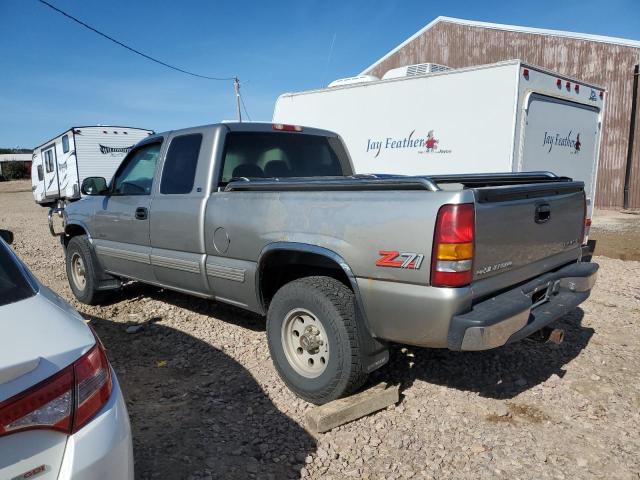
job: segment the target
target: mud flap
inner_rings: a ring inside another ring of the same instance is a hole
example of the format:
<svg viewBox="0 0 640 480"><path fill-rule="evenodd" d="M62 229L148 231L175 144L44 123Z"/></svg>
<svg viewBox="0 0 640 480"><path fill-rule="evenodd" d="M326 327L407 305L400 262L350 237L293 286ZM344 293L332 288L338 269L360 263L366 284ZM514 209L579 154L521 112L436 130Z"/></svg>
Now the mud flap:
<svg viewBox="0 0 640 480"><path fill-rule="evenodd" d="M389 359L389 352L388 343L379 339L375 338L371 335L358 300L356 300L356 311L362 356L363 365L366 373L370 373L385 365Z"/></svg>
<svg viewBox="0 0 640 480"><path fill-rule="evenodd" d="M593 254L594 254L596 245L596 240L588 240L587 244L582 246L580 262L591 262Z"/></svg>

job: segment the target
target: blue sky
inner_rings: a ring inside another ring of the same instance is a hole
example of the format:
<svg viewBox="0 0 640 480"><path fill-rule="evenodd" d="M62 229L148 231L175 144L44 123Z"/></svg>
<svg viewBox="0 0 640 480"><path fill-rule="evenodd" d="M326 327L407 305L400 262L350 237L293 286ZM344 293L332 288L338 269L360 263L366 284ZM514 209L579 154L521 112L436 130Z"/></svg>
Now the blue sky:
<svg viewBox="0 0 640 480"><path fill-rule="evenodd" d="M240 76L247 109L254 120L270 120L275 100L280 93L319 87L334 79L356 74L439 15L484 21L640 39L640 0L579 1L561 0L512 1L478 0L441 2L360 0L356 1L212 1L50 0L53 4L126 43L164 61L209 76ZM71 126L101 123L144 127L159 131L231 119L236 115L231 82L214 82L190 77L154 64L100 37L33 0L0 0L0 60L0 146L36 146ZM327 62L334 33L335 43L331 60Z"/></svg>

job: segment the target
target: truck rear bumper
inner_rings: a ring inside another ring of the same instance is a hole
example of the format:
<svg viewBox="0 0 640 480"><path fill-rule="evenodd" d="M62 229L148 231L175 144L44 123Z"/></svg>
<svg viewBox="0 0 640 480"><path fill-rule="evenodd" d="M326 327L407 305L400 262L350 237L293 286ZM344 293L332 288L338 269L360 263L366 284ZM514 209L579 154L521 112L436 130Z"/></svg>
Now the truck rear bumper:
<svg viewBox="0 0 640 480"><path fill-rule="evenodd" d="M452 316L448 337L448 348L452 350L484 350L498 347L525 338L568 312L587 299L596 280L598 268L596 263L586 262L572 264L534 279L525 284L473 305L469 312Z"/></svg>

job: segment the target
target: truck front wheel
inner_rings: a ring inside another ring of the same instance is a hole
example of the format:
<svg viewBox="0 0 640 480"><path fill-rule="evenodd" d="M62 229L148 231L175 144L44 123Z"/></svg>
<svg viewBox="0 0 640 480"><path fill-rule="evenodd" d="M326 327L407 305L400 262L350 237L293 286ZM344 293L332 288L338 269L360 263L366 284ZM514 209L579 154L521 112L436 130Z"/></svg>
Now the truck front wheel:
<svg viewBox="0 0 640 480"><path fill-rule="evenodd" d="M354 293L339 281L329 277L315 276L295 280L281 287L272 299L267 316L267 336L271 357L280 376L291 390L300 397L315 404L323 404L353 392L365 382L367 375L364 370L355 311Z"/></svg>
<svg viewBox="0 0 640 480"><path fill-rule="evenodd" d="M106 300L110 292L98 290L99 281L96 272L96 267L90 250L90 246L86 235L81 235L71 238L66 249L66 271L70 287L77 300L85 304L96 305Z"/></svg>

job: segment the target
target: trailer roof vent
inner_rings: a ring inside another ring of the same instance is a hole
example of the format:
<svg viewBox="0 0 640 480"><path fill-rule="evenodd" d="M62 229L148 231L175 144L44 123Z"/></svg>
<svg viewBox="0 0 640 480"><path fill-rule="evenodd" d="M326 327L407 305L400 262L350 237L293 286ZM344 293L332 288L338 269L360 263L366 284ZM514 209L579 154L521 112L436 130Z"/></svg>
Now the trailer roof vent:
<svg viewBox="0 0 640 480"><path fill-rule="evenodd" d="M389 70L382 77L383 80L387 79L396 78L419 76L427 74L452 70L452 68L443 65L432 63L422 63L413 65L405 66Z"/></svg>
<svg viewBox="0 0 640 480"><path fill-rule="evenodd" d="M328 86L329 88L334 87L363 83L373 82L374 81L378 81L379 79L378 77L371 75L359 75L361 76L350 77L346 78L338 79L332 82Z"/></svg>

